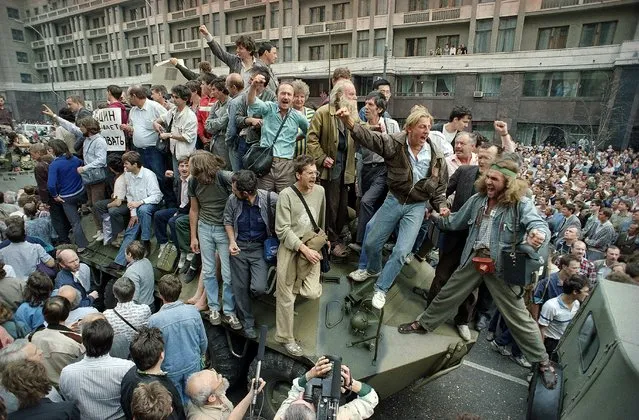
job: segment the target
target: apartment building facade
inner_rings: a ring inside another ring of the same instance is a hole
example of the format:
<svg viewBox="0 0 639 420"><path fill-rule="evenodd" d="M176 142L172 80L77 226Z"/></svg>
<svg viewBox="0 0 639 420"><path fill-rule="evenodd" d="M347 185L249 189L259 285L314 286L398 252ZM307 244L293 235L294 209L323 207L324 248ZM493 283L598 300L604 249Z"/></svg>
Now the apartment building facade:
<svg viewBox="0 0 639 420"><path fill-rule="evenodd" d="M384 76L392 82L391 114L402 121L414 104L425 104L437 119L445 119L454 104L463 104L473 109L473 129L490 134L493 119L505 119L521 143L538 144L545 141L572 142L584 137L602 139L618 147L638 146L639 106L639 1L631 0L215 0L6 0L0 11L0 54L6 58L0 65L0 90L19 119L37 119L40 102L60 106L68 94L79 94L93 102L104 101L106 85L149 84L152 65L170 57L182 58L188 67L196 69L201 60L212 61L215 74L226 74L229 70L213 56L197 30L202 23L232 53L237 36L250 35L258 42L269 41L278 47L279 59L273 70L282 79L301 78L311 86L311 102L316 102L320 92L329 90L329 75L337 66L350 68L360 96L369 92L375 78ZM469 54L445 55L446 50L464 44Z"/></svg>

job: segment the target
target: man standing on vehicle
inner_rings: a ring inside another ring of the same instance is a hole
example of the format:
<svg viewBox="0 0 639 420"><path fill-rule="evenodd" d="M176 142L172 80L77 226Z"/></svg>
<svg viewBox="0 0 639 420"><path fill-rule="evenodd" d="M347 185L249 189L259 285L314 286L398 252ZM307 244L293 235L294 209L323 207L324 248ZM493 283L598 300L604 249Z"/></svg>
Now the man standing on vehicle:
<svg viewBox="0 0 639 420"><path fill-rule="evenodd" d="M349 276L356 281L362 281L381 272L375 285L372 305L379 310L385 305L386 295L400 271L415 241L424 217L427 202L431 201L435 209L446 207L445 194L448 177L447 168L443 153L438 144L428 138L433 117L423 108L418 108L409 115L406 121L404 131L392 135L372 131L364 126L356 124L349 109L344 106L335 113L340 118L356 142L383 157L388 170L387 178L390 192L380 208L369 223L371 227L364 242L364 250L368 257L367 268L353 273ZM396 228L399 228L397 242L389 259L382 269L382 247Z"/></svg>
<svg viewBox="0 0 639 420"><path fill-rule="evenodd" d="M537 326L526 308L522 299L503 278L503 261L502 252L510 247L512 243L520 243L524 241L540 255L545 255L550 237L550 230L535 208L533 201L526 196L528 185L517 177L519 165L512 160L500 159L494 163L477 184L478 193L469 199L458 212L452 214L445 208L435 220L439 228L445 230L458 230L470 228L469 236L458 268L428 307L414 322L400 325L397 330L403 334L415 333L424 334L433 331L453 315L462 301L484 281L517 343L528 360L538 364L542 380L547 388L552 389L556 385L557 379L546 352Z"/></svg>
<svg viewBox="0 0 639 420"><path fill-rule="evenodd" d="M324 188L316 184L318 174L314 158L306 155L300 155L293 162L297 181L290 187L284 189L279 195L277 205L275 230L280 242L277 255L276 323L277 332L275 340L283 345L288 353L294 356L302 356L304 351L294 340L294 304L298 294L308 299L316 299L321 295L320 272L321 248L326 240L314 232L314 223L322 230L325 226L325 203ZM306 210L302 199L307 203L308 211Z"/></svg>

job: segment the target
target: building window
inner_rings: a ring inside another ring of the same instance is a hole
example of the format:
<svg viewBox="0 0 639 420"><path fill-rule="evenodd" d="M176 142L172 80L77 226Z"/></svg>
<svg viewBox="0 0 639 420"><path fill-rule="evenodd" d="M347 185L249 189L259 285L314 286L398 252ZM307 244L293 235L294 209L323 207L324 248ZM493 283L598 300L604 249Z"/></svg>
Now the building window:
<svg viewBox="0 0 639 420"><path fill-rule="evenodd" d="M474 46L473 53L488 53L490 49L490 45L492 28L492 19L487 19L483 20L478 20L477 22L475 36L475 42Z"/></svg>
<svg viewBox="0 0 639 420"><path fill-rule="evenodd" d="M132 40L132 45L134 49L140 48L140 44L139 42L140 38L138 37L133 37ZM178 32L179 34L179 31Z"/></svg>
<svg viewBox="0 0 639 420"><path fill-rule="evenodd" d="M310 10L310 24L319 23L321 23L325 21L325 6L320 6L316 7L311 7Z"/></svg>
<svg viewBox="0 0 639 420"><path fill-rule="evenodd" d="M310 47L309 48L309 60L313 61L322 60L324 59L324 46L312 46Z"/></svg>
<svg viewBox="0 0 639 420"><path fill-rule="evenodd" d="M187 40L186 37L186 33L187 29L185 28L181 29L178 29L176 32L177 38L176 42L183 42ZM134 45L139 44L139 38L134 38ZM138 41L136 42L135 40L137 39ZM137 48L139 47L135 47L133 48Z"/></svg>
<svg viewBox="0 0 639 420"><path fill-rule="evenodd" d="M386 0L376 0L376 15L384 15L388 13L388 1Z"/></svg>
<svg viewBox="0 0 639 420"><path fill-rule="evenodd" d="M12 29L11 28L12 38L15 41L24 41L24 33L22 30Z"/></svg>
<svg viewBox="0 0 639 420"><path fill-rule="evenodd" d="M384 56L385 47L386 43L386 29L374 29L374 56Z"/></svg>
<svg viewBox="0 0 639 420"><path fill-rule="evenodd" d="M459 7L461 6L461 0L440 0L439 5L440 8L444 8Z"/></svg>
<svg viewBox="0 0 639 420"><path fill-rule="evenodd" d="M517 21L517 17L512 17L508 18L500 18L499 25L496 50L498 52L509 52L513 51L514 47L515 30Z"/></svg>
<svg viewBox="0 0 639 420"><path fill-rule="evenodd" d="M145 73L149 74L150 72L151 74L151 67L150 63L145 63ZM194 66L194 68L197 68L197 66Z"/></svg>
<svg viewBox="0 0 639 420"><path fill-rule="evenodd" d="M101 68L99 69L98 70L98 78L102 79L106 78L106 70L105 68Z"/></svg>
<svg viewBox="0 0 639 420"><path fill-rule="evenodd" d="M20 13L18 9L7 7L7 13L9 18L14 19L20 19ZM36 12L33 14L37 15L37 9L36 7ZM32 83L30 82L23 82L26 83Z"/></svg>
<svg viewBox="0 0 639 420"><path fill-rule="evenodd" d="M607 88L609 87L612 80L612 74L605 71L585 71L580 73L580 81L577 96L582 97L594 97L601 98L604 94Z"/></svg>
<svg viewBox="0 0 639 420"><path fill-rule="evenodd" d="M246 32L247 22L247 18L243 18L239 19L236 19L235 22L235 33L242 33Z"/></svg>
<svg viewBox="0 0 639 420"><path fill-rule="evenodd" d="M398 87L397 96L453 96L455 87L455 75L411 75L409 76L403 76L398 78Z"/></svg>
<svg viewBox="0 0 639 420"><path fill-rule="evenodd" d="M459 44L459 35L449 35L447 36L438 36L436 40L436 46L441 49L443 54L446 46L450 47L455 46L456 48Z"/></svg>
<svg viewBox="0 0 639 420"><path fill-rule="evenodd" d="M408 9L409 12L417 11L428 10L428 0L409 0L409 4Z"/></svg>
<svg viewBox="0 0 639 420"><path fill-rule="evenodd" d="M478 74L477 79L476 90L483 92L483 95L489 97L500 96L501 74Z"/></svg>
<svg viewBox="0 0 639 420"><path fill-rule="evenodd" d="M110 78L112 77L112 70L110 66L108 69L107 67L107 77Z"/></svg>
<svg viewBox="0 0 639 420"><path fill-rule="evenodd" d="M537 50L552 49L559 49L566 48L566 44L569 26L563 26L561 27L557 27L545 28L539 29L537 44Z"/></svg>
<svg viewBox="0 0 639 420"><path fill-rule="evenodd" d="M102 54L103 50L103 47L101 43L97 43L95 46L96 54ZM133 48L139 48L135 46L138 38L133 38Z"/></svg>
<svg viewBox="0 0 639 420"><path fill-rule="evenodd" d="M184 0L176 0L176 6L174 11L180 11L184 10Z"/></svg>
<svg viewBox="0 0 639 420"><path fill-rule="evenodd" d="M270 28L278 28L279 26L279 3L272 3L271 5L270 18L271 16L270 23Z"/></svg>
<svg viewBox="0 0 639 420"><path fill-rule="evenodd" d="M424 56L428 55L426 45L427 37L421 38L410 38L406 40L406 52L405 57L417 56Z"/></svg>
<svg viewBox="0 0 639 420"><path fill-rule="evenodd" d="M335 44L331 45L331 59L335 59L348 58L348 45L349 44L346 43L342 44Z"/></svg>
<svg viewBox="0 0 639 420"><path fill-rule="evenodd" d="M583 47L609 45L613 43L614 35L617 23L615 20L610 22L603 22L587 24L583 24L582 31L579 47Z"/></svg>
<svg viewBox="0 0 639 420"><path fill-rule="evenodd" d="M142 40L143 38L143 47L148 47L149 43L149 39L148 35L143 35Z"/></svg>
<svg viewBox="0 0 639 420"><path fill-rule="evenodd" d="M369 57L369 31L367 30L365 31L357 31L357 57Z"/></svg>
<svg viewBox="0 0 639 420"><path fill-rule="evenodd" d="M349 18L348 9L350 5L350 3L340 3L338 4L334 4L332 9L333 13L332 16L332 20L341 20Z"/></svg>
<svg viewBox="0 0 639 420"><path fill-rule="evenodd" d="M291 26L292 24L292 0L283 0L283 26Z"/></svg>
<svg viewBox="0 0 639 420"><path fill-rule="evenodd" d="M260 15L262 16L256 16L252 17L252 30L255 31L260 31L265 29L265 15Z"/></svg>
<svg viewBox="0 0 639 420"><path fill-rule="evenodd" d="M193 27L192 26L190 34L191 36L191 40L195 40L199 39L199 27L197 26Z"/></svg>
<svg viewBox="0 0 639 420"><path fill-rule="evenodd" d="M72 53L71 49L65 49L64 52L64 58L68 59L71 58L72 54Z"/></svg>
<svg viewBox="0 0 639 420"><path fill-rule="evenodd" d="M354 81L357 91L357 92L368 93L373 91L373 82L380 76L355 76Z"/></svg>
<svg viewBox="0 0 639 420"><path fill-rule="evenodd" d="M27 73L20 73L21 83L32 83L32 75Z"/></svg>
<svg viewBox="0 0 639 420"><path fill-rule="evenodd" d="M76 80L76 76L75 72L71 71L68 71L67 74L67 81L74 81Z"/></svg>
<svg viewBox="0 0 639 420"><path fill-rule="evenodd" d="M136 76L140 76L142 73L142 65L140 64L135 64L134 67L134 75Z"/></svg>
<svg viewBox="0 0 639 420"><path fill-rule="evenodd" d="M27 63L29 62L28 55L27 53L18 51L16 53L18 63Z"/></svg>
<svg viewBox="0 0 639 420"><path fill-rule="evenodd" d="M532 97L576 97L579 84L579 72L539 72L537 73L527 73L524 77L524 83L523 96Z"/></svg>
<svg viewBox="0 0 639 420"><path fill-rule="evenodd" d="M290 39L284 39L283 42L283 61L285 62L289 62L293 60L292 49L292 39L288 38Z"/></svg>
<svg viewBox="0 0 639 420"><path fill-rule="evenodd" d="M359 17L363 17L370 16L370 0L359 0L358 7L358 15Z"/></svg>
<svg viewBox="0 0 639 420"><path fill-rule="evenodd" d="M218 13L214 13L213 15L212 28L212 34L217 37L220 33L220 14Z"/></svg>

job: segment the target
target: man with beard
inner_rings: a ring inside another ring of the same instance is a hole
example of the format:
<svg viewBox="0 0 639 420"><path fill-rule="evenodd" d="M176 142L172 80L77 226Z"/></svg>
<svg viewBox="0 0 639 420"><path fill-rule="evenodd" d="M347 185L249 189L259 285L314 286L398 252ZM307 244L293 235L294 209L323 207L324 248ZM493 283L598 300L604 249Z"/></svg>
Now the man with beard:
<svg viewBox="0 0 639 420"><path fill-rule="evenodd" d="M306 133L308 129L308 121L305 116L292 108L294 89L290 83L282 83L278 86L277 95L277 102L264 102L257 97L258 86L266 85L266 78L261 74L256 74L252 79L251 85L248 91L247 100L249 107L249 112L263 116L260 146L272 146L273 161L270 172L258 180L258 187L265 190L279 192L296 182L293 161L298 130Z"/></svg>
<svg viewBox="0 0 639 420"><path fill-rule="evenodd" d="M459 211L451 215L446 208L435 221L441 230L458 230L470 228L469 236L464 249L460 266L424 312L413 322L399 325L398 330L401 334L424 334L432 332L452 315L464 299L484 281L496 304L527 360L537 363L544 385L550 389L555 388L557 377L551 365L536 324L525 307L523 299L515 294L503 278L502 252L514 243L524 242L542 255L546 253L551 231L536 210L532 200L525 196L529 185L516 177L520 167L513 160L501 159L491 165L487 173L477 181L477 193L466 202ZM475 264L472 260L476 257L492 259L492 264Z"/></svg>
<svg viewBox="0 0 639 420"><path fill-rule="evenodd" d="M340 108L347 107L353 112L357 98L355 87L351 81L340 81L333 88L330 95L330 103L322 106L317 111L311 122L307 137L309 154L316 160L316 165L319 169L321 182L325 189L327 210L326 218L328 238L333 245L332 254L337 257L343 257L347 255L347 249L340 237L342 230L348 219L348 190L346 186L355 183L355 146L349 131L345 127L341 120L335 117L335 111Z"/></svg>
<svg viewBox="0 0 639 420"><path fill-rule="evenodd" d="M383 157L387 166L389 194L380 208L369 223L371 227L364 242L364 250L368 257L367 267L350 274L350 278L356 281L362 281L379 274L374 290L372 305L379 310L385 305L386 294L392 285L415 241L424 216L426 203L431 200L433 207L439 209L445 206L445 191L448 178L448 172L443 153L438 144L428 138L433 117L423 108L418 108L409 115L403 131L392 135L372 131L365 127L355 123L348 107L344 107L335 112L352 134L354 141ZM382 271L382 247L397 227L398 231L396 244L390 257Z"/></svg>

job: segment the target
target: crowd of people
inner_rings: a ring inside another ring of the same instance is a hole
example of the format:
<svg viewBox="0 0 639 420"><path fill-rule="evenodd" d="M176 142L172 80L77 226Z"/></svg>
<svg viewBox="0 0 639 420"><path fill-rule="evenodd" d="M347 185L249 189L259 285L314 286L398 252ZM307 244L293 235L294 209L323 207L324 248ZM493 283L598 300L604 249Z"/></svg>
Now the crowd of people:
<svg viewBox="0 0 639 420"><path fill-rule="evenodd" d="M589 292L602 279L639 283L639 195L639 155L633 151L517 146L504 121L494 121L496 143L469 129L473 112L465 106L454 106L447 121L436 125L427 108L415 105L402 128L387 112L392 90L388 80L376 79L371 92L357 92L347 68L334 70L330 96L316 109L308 105L309 88L302 80L278 80L271 67L277 59L277 49L267 42L257 47L250 37L239 36L235 55L226 52L202 25L200 31L215 55L230 67L227 77L212 75L209 63L201 62L199 74L170 60L190 82L170 87L110 86L106 89L107 106L121 113L122 129L127 135L127 152L109 152L99 124L79 96L70 96L57 114L45 105L43 113L57 125L55 140L29 145L36 185L0 193L0 259L0 393L11 418L35 418L45 413L56 418L177 418L204 419L241 418L249 407L251 393L235 407L224 395L229 382L214 370L201 370L208 343L201 311L212 325L224 324L251 339L257 338L252 300L268 292L267 267L277 261L275 292L276 339L292 357L308 354L294 336L294 306L297 296L315 300L322 295L320 276L328 259L359 253L358 267L347 277L356 283L375 278L372 306L381 310L397 276L407 262L429 258L433 245L440 253L431 290L415 290L426 299L427 308L414 322L398 326L401 334L427 334L452 317L462 339L471 340L471 328L488 329L492 347L526 368L535 363L549 389L556 380L551 363L559 337ZM506 283L508 267L499 252L514 245L526 246L531 258L539 260L542 280L530 292L530 305ZM107 286L98 284L82 258L92 242L118 247L116 259L102 270L114 274ZM357 399L350 409L364 419L371 415L377 399L374 389L351 380ZM163 262L173 256L177 275L167 274L156 281L149 256L156 251ZM183 284L199 278L196 294L184 302L180 298ZM87 239L81 215L91 215L97 234ZM358 209L355 233L348 231L353 209ZM308 381L327 365L321 360L307 376ZM439 242L431 244L433 225L443 233ZM307 380L300 378L292 387L297 394ZM357 95L365 95L365 106L357 110ZM293 412L305 411L293 402Z"/></svg>

